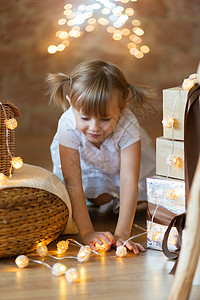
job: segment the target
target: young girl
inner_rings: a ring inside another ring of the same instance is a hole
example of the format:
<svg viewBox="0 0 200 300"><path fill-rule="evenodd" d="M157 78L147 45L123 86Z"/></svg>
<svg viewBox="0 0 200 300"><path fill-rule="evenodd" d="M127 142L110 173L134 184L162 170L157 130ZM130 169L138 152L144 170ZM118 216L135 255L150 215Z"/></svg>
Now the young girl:
<svg viewBox="0 0 200 300"><path fill-rule="evenodd" d="M65 182L71 200L73 216L79 230L83 242L95 250L95 243L101 244L103 240L108 244L107 251L113 245L118 246L123 244L129 237L136 209L138 197L138 187L139 174L142 181L139 185L143 191L143 200L145 199L144 192L145 178L154 170L154 149L149 146L147 141L144 147L146 152L145 172L140 172L141 139L138 122L132 110L144 104L148 97L149 93L148 89L129 84L122 72L113 64L98 60L84 62L77 66L70 76L62 74L49 74L48 79L51 95L50 100L66 109L68 101L71 107L63 113L59 121L57 132L51 146L51 153L54 166L53 172ZM116 211L119 207L119 216L114 235L109 232L95 232L90 219L86 203L86 199L97 205L102 205L112 200ZM145 249L139 244L130 241L125 244L129 250L133 250L136 254ZM64 87L68 86L69 90L65 95ZM131 91L132 96L128 97Z"/></svg>

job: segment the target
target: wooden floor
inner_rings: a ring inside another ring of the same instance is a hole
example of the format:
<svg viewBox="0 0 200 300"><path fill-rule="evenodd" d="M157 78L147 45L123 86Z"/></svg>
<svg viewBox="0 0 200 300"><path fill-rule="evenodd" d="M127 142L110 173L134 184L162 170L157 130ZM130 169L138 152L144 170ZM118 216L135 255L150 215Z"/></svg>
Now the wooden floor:
<svg viewBox="0 0 200 300"><path fill-rule="evenodd" d="M0 299L3 300L31 300L35 299L43 300L50 299L54 300L75 299L87 300L92 299L115 299L120 300L127 299L147 300L151 299L158 300L163 300L168 299L173 280L173 276L168 274L174 263L167 260L161 251L147 249L146 252L136 255L129 251L127 257L123 258L116 257L114 249L106 253L104 258L93 254L89 261L82 263L72 259L61 260L68 268L75 267L80 271L80 282L74 283L67 282L64 276L58 277L51 274L51 270L42 265L36 264L31 262L27 268L23 269L18 269L14 262L14 258L4 259L0 259ZM91 208L90 213L96 230L109 230L113 231L116 221L116 215L114 215L110 207L105 208ZM137 210L135 223L145 227L145 205L140 205ZM192 300L200 300L200 287L193 286L190 298ZM76 255L78 251L77 246L71 246L67 253L69 255ZM50 254L55 255L56 243L52 242L49 247ZM52 266L56 261L52 258L47 257L43 260ZM146 237L142 236L136 239L144 246L146 245ZM141 230L133 227L133 234L141 233ZM34 259L40 258L31 252L28 256ZM78 235L72 235L71 238L81 241ZM70 236L65 235L59 238L64 240Z"/></svg>

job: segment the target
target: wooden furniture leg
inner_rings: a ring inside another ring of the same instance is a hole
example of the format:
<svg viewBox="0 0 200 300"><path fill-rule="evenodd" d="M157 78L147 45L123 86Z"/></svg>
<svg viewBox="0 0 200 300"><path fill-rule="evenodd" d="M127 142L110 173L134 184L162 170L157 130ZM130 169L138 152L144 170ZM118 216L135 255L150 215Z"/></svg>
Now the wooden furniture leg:
<svg viewBox="0 0 200 300"><path fill-rule="evenodd" d="M200 156L199 158L197 166L192 185L189 197L188 206L184 236L181 250L173 284L169 298L169 300L185 300L189 299L189 297L192 285L193 279L197 265L200 253L200 235L199 231L200 225Z"/></svg>

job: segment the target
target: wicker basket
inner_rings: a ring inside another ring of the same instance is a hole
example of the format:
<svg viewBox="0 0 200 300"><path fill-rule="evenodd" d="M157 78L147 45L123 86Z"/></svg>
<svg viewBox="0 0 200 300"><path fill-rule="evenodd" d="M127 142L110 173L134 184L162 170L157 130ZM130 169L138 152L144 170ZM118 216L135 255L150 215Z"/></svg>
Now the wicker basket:
<svg viewBox="0 0 200 300"><path fill-rule="evenodd" d="M11 157L9 153L10 150L11 156L15 156L15 130L11 130L7 129L6 131L5 119L11 119L17 117L21 117L21 114L16 106L8 102L4 101L5 102L1 102L0 109L0 173L2 173L7 176L9 175ZM14 168L12 168L12 173L14 172ZM8 148L9 146L9 151L8 152Z"/></svg>
<svg viewBox="0 0 200 300"><path fill-rule="evenodd" d="M8 188L0 190L0 257L8 257L21 254L36 249L39 243L48 244L59 236L65 227L67 223L69 215L69 210L65 203L55 195L40 189L32 188L19 187L17 188Z"/></svg>

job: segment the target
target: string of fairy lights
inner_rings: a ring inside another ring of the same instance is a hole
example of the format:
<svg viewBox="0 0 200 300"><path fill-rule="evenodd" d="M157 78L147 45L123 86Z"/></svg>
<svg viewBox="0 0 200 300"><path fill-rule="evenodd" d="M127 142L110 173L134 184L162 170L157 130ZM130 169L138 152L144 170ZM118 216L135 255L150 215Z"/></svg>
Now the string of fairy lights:
<svg viewBox="0 0 200 300"><path fill-rule="evenodd" d="M57 243L57 254L62 255L66 253L69 248L69 244L75 245L80 247L77 256L56 256L50 255L47 246L43 244L38 244L36 251L37 255L43 259L48 256L56 260L73 259L77 260L79 262L87 262L90 258L92 253L104 257L105 249L109 246L106 242L102 240L102 244L95 243L95 247L99 252L92 250L90 246L86 245L82 245L82 244L73 239L66 239L68 240L63 240ZM80 281L79 271L75 267L67 269L67 265L60 263L55 263L52 267L48 264L43 261L39 260L34 260L30 258L25 255L19 255L15 260L16 265L21 269L28 267L30 261L31 262L43 265L51 270L52 274L56 276L60 276L65 275L66 280L71 283ZM128 239L124 244L116 248L116 256L121 258L127 255L127 249L124 245L130 240L136 238L147 233L141 233L133 236Z"/></svg>
<svg viewBox="0 0 200 300"><path fill-rule="evenodd" d="M0 107L2 108L5 120L6 138L6 145L8 154L10 157L10 163L9 178L13 177L12 176L11 171L12 173L12 168L18 169L22 167L23 165L23 161L20 156L16 157L13 157L11 153L8 140L9 134L9 130L14 130L17 126L17 120L14 118L8 119L7 116L6 111L1 101L0 103ZM7 176L2 173L0 173L0 187L6 184L7 180Z"/></svg>
<svg viewBox="0 0 200 300"><path fill-rule="evenodd" d="M167 128L171 128L172 144L171 154L166 158L166 163L168 166L167 174L166 178L169 178L170 170L173 167L178 167L182 164L181 159L181 158L176 155L175 150L175 146L174 131L176 127L177 123L177 121L175 118L175 114L178 96L180 95L181 90L188 91L198 82L198 74L191 74L188 78L184 80L174 100L174 104L173 108L172 113L171 115L165 117L162 121L162 125ZM169 200L173 200L175 199L184 193L184 190L183 190L179 188L170 189L167 187L167 183L165 183L162 188L163 192L162 194L164 199L165 198ZM151 236L152 241L156 241L160 238L163 233L159 231L153 229L153 222L157 211L160 206L160 201L159 201L155 208L154 212L153 212L149 226L148 231L149 236ZM176 244L176 238L172 237L169 242L172 243Z"/></svg>
<svg viewBox="0 0 200 300"><path fill-rule="evenodd" d="M115 41L123 41L126 45L130 54L139 59L143 58L145 54L149 52L150 48L146 45L142 44L142 36L144 35L144 31L141 27L141 21L135 18L135 12L132 7L132 3L138 0L86 0L84 4L76 5L68 3L64 6L63 16L58 21L59 29L56 33L56 40L57 38L56 44L50 45L47 50L49 54L54 54L65 50L70 44L72 40L83 36L84 34L92 32L99 25L105 28L108 34L110 34Z"/></svg>

